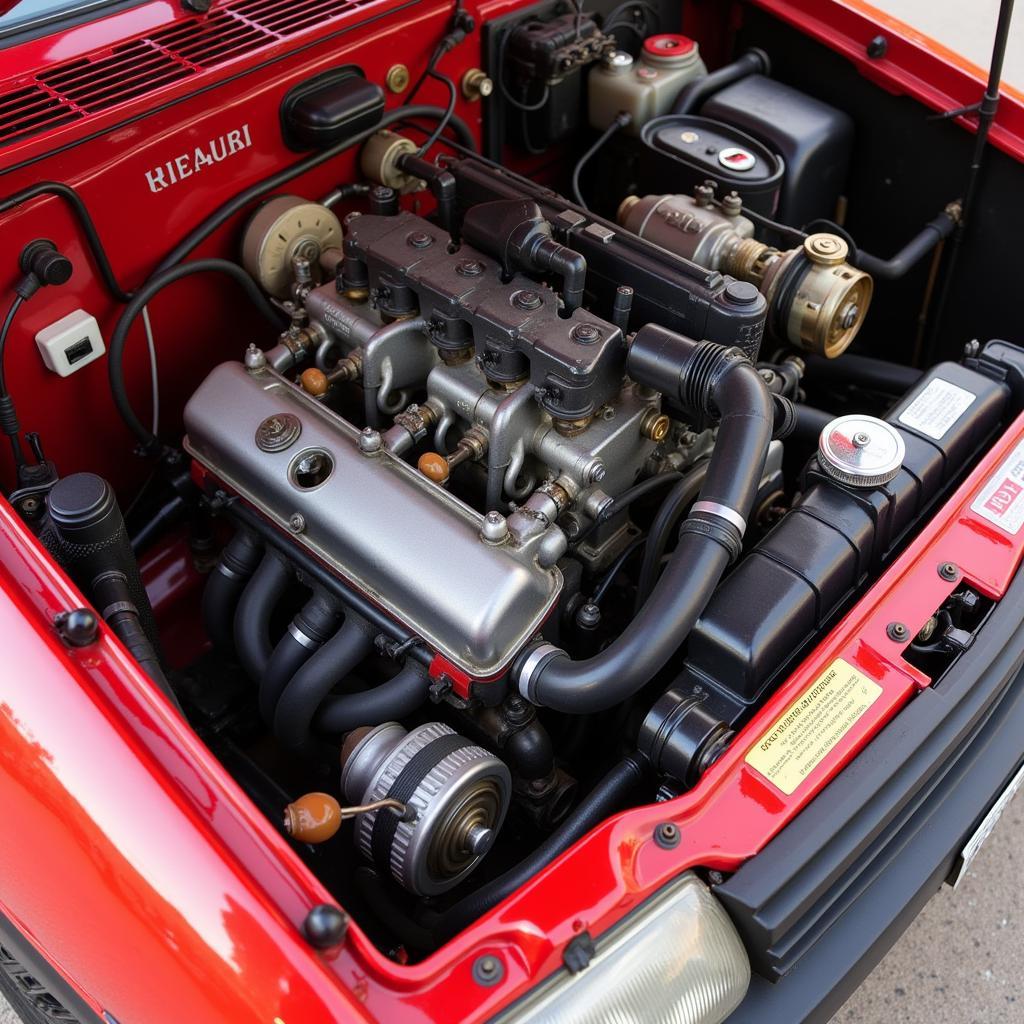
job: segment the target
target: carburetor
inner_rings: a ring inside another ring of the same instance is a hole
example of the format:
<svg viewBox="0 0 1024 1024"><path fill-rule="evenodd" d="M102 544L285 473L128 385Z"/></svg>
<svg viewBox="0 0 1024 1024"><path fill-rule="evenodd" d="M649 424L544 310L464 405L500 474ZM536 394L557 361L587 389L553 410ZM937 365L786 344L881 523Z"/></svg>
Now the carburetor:
<svg viewBox="0 0 1024 1024"><path fill-rule="evenodd" d="M285 338L269 359L282 372L312 362L298 377L303 389L320 401L331 402L333 388L351 380L362 387L364 421L376 430L390 416L395 424L383 434L385 447L396 456L409 454L429 436L432 448L418 454L417 465L432 482L446 487L453 471L464 463L479 463L485 483L482 510L504 513L518 503L551 523L571 508L580 518L595 518L613 495L636 481L650 455L669 438L670 425L657 394L624 379L625 340L622 328L580 308L586 264L578 254L557 242L535 204L523 199L479 204L463 220L463 244L456 246L438 226L405 211L347 217L343 249L328 247L319 252L318 269L328 281L292 290L304 307L309 324ZM560 292L536 279L542 275L560 278ZM247 239L250 252L268 247Z"/></svg>
<svg viewBox="0 0 1024 1024"><path fill-rule="evenodd" d="M802 349L831 358L841 355L853 340L865 318L873 290L872 277L848 263L849 246L840 236L824 232L808 236L802 246L783 251L753 238L755 224L742 214L739 197L732 193L717 204L712 183L697 186L694 195L627 196L619 206L618 221L630 231L711 270L717 270L756 285L768 302L767 330L778 341L786 341Z"/></svg>

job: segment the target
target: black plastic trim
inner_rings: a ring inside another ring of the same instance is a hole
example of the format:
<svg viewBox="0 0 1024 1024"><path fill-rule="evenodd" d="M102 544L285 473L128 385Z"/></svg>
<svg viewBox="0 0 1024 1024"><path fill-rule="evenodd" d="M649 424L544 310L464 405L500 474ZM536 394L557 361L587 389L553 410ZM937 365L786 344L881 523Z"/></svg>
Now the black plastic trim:
<svg viewBox="0 0 1024 1024"><path fill-rule="evenodd" d="M0 942L47 990L56 999L75 1016L79 1024L105 1024L80 996L6 916L0 913Z"/></svg>
<svg viewBox="0 0 1024 1024"><path fill-rule="evenodd" d="M716 891L742 934L757 975L745 1000L728 1024L826 1021L871 970L948 875L961 848L1024 758L1024 573L1019 573L980 631L974 644L938 683L922 691L830 785L779 836Z"/></svg>

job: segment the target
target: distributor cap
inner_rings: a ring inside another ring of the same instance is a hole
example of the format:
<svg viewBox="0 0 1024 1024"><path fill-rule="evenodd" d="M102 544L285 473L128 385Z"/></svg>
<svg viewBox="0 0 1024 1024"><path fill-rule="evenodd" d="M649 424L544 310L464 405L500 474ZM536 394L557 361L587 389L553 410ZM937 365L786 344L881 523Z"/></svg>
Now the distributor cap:
<svg viewBox="0 0 1024 1024"><path fill-rule="evenodd" d="M839 417L826 425L819 438L818 460L825 473L839 482L850 486L867 488L879 486L892 480L899 473L905 454L905 443L899 431L889 423L868 415L855 414Z"/></svg>

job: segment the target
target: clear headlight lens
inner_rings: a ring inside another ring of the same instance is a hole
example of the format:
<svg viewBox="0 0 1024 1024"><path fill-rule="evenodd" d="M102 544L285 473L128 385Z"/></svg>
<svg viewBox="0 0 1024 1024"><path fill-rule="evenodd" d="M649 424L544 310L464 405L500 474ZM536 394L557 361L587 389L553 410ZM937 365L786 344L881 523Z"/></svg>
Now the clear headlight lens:
<svg viewBox="0 0 1024 1024"><path fill-rule="evenodd" d="M741 1003L750 981L750 963L735 928L719 902L692 872L686 872L631 914L596 943L597 953L587 968L575 976L563 970L500 1015L493 1024L647 1024L719 1024Z"/></svg>

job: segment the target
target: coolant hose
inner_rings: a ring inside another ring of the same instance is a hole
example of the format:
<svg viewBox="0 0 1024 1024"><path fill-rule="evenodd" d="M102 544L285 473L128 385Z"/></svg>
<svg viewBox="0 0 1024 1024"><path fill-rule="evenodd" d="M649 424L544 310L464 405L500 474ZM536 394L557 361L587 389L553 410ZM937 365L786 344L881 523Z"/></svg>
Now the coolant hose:
<svg viewBox="0 0 1024 1024"><path fill-rule="evenodd" d="M629 755L613 767L570 814L559 825L557 830L526 858L504 873L454 904L442 913L431 917L424 916L422 923L431 929L438 938L448 938L487 912L512 893L535 877L539 872L601 822L624 804L647 774L639 755Z"/></svg>
<svg viewBox="0 0 1024 1024"><path fill-rule="evenodd" d="M271 655L260 683L259 706L262 719L269 726L273 725L277 704L287 685L306 661L327 641L337 627L342 609L332 597L318 588L292 621Z"/></svg>
<svg viewBox="0 0 1024 1024"><path fill-rule="evenodd" d="M371 689L357 693L328 696L321 705L314 722L315 731L334 737L364 725L377 725L388 721L404 719L424 704L428 696L427 670L424 666L409 660L397 675Z"/></svg>
<svg viewBox="0 0 1024 1024"><path fill-rule="evenodd" d="M636 334L627 359L627 371L633 380L669 395L693 419L718 420L717 438L696 503L681 527L679 543L645 605L616 640L594 657L575 662L566 652L546 642L526 649L512 671L521 695L535 704L566 713L583 714L604 710L631 697L664 666L683 641L709 601L726 567L741 551L743 532L756 500L775 420L771 397L760 374L738 349L692 340L650 324Z"/></svg>
<svg viewBox="0 0 1024 1024"><path fill-rule="evenodd" d="M210 574L203 593L201 605L201 616L206 633L218 650L224 653L234 652L233 629L235 609L242 592L255 571L262 556L263 548L259 541L245 529L239 529L223 550L215 568Z"/></svg>
<svg viewBox="0 0 1024 1024"><path fill-rule="evenodd" d="M737 81L755 74L770 74L770 61L766 53L759 49L753 48L744 53L734 61L686 84L677 96L669 113L676 115L695 113L710 96Z"/></svg>
<svg viewBox="0 0 1024 1024"><path fill-rule="evenodd" d="M255 573L243 591L234 619L234 643L239 661L251 679L257 682L261 680L271 656L272 650L269 632L271 615L294 576L291 567L275 552L268 549Z"/></svg>
<svg viewBox="0 0 1024 1024"><path fill-rule="evenodd" d="M273 720L275 737L287 748L296 749L303 747L310 737L310 726L319 708L332 689L355 669L373 649L373 628L358 617L350 613L337 633L307 660L288 683L278 701Z"/></svg>

